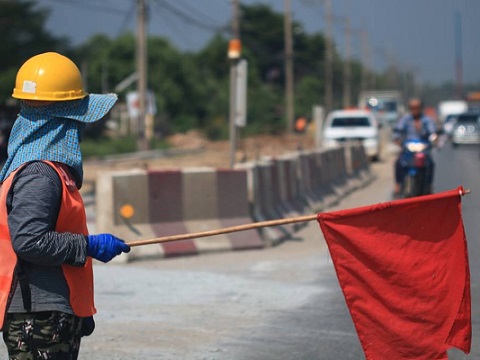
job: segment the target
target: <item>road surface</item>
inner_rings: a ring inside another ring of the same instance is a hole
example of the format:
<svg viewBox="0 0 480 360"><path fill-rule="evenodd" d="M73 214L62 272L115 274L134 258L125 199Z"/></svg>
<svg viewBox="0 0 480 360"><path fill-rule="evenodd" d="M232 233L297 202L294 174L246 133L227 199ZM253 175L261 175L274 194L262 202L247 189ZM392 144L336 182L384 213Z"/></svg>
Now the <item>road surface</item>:
<svg viewBox="0 0 480 360"><path fill-rule="evenodd" d="M479 239L480 227L480 149L476 146L461 146L453 150L450 146L446 145L437 155L437 165L435 185L435 191L441 191L454 188L459 185L461 185L472 190L471 194L463 198L462 203L464 224L468 241L471 278L472 300L472 322L473 328L472 351L468 357L459 351L451 351L450 355L450 359L456 360L465 359L480 359L480 261L479 257L480 251L480 244Z"/></svg>

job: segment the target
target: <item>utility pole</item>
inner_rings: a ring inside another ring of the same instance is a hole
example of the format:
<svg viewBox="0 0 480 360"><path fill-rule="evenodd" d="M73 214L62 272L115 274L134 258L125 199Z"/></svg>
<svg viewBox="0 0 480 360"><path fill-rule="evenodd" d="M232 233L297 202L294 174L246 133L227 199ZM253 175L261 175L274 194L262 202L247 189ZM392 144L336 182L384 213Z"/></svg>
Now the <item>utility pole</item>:
<svg viewBox="0 0 480 360"><path fill-rule="evenodd" d="M147 92L147 57L146 34L146 7L145 0L137 0L137 43L136 64L138 75L137 87L139 107L138 124L138 138L137 147L142 150L145 150L149 148L149 132L147 128L146 104Z"/></svg>
<svg viewBox="0 0 480 360"><path fill-rule="evenodd" d="M81 70L83 85L84 90L88 92L88 61L84 60L81 64Z"/></svg>
<svg viewBox="0 0 480 360"><path fill-rule="evenodd" d="M228 55L231 61L230 70L230 100L229 123L230 151L230 167L233 168L236 161L237 137L236 110L237 66L241 51L239 13L239 0L232 0L232 33L233 37L230 42Z"/></svg>
<svg viewBox="0 0 480 360"><path fill-rule="evenodd" d="M462 34L462 21L460 12L456 10L455 15L455 64L456 92L456 96L458 99L462 99L464 90L463 87L463 73Z"/></svg>
<svg viewBox="0 0 480 360"><path fill-rule="evenodd" d="M108 82L108 75L109 77L108 69L108 65L106 57L102 62L101 82L102 86L102 93L108 93L109 89Z"/></svg>
<svg viewBox="0 0 480 360"><path fill-rule="evenodd" d="M345 109L352 106L351 96L352 92L352 88L351 84L352 78L351 64L352 50L352 32L350 20L348 16L345 19L345 52L344 67L343 71L344 75L343 96L343 105Z"/></svg>
<svg viewBox="0 0 480 360"><path fill-rule="evenodd" d="M285 93L286 109L287 131L291 133L294 127L294 118L295 114L294 107L294 80L293 57L293 47L292 24L291 0L284 0L285 15L284 16L284 28L285 50Z"/></svg>
<svg viewBox="0 0 480 360"><path fill-rule="evenodd" d="M388 65L389 68L387 77L388 81L388 85L390 89L397 89L399 88L397 67L395 57L392 46L389 46L386 53Z"/></svg>
<svg viewBox="0 0 480 360"><path fill-rule="evenodd" d="M369 45L368 33L364 28L361 33L362 51L362 57L361 80L361 91L364 91L369 90L369 86L370 86L368 79L368 74L370 62Z"/></svg>
<svg viewBox="0 0 480 360"><path fill-rule="evenodd" d="M333 19L332 0L324 0L325 4L325 21L326 25L325 38L326 45L325 52L325 112L328 114L333 108Z"/></svg>

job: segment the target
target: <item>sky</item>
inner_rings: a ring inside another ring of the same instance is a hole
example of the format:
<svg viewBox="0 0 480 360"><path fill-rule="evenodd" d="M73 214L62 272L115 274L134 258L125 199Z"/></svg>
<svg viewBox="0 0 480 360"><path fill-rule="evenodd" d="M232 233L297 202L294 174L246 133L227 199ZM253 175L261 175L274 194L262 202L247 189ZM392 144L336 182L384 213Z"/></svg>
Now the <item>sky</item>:
<svg viewBox="0 0 480 360"><path fill-rule="evenodd" d="M370 67L384 70L388 62L393 60L397 67L413 71L418 80L437 84L446 81L453 81L455 73L455 12L460 13L462 21L463 69L465 83L480 82L480 1L476 0L332 0L335 19L334 38L339 52L344 53L344 17L349 16L354 31L353 42L354 56L360 59L362 54L361 32L366 29L371 47ZM166 37L181 50L194 51L204 46L214 34L215 30L229 25L232 11L231 0L148 0L150 11L148 30L151 35L158 35ZM82 43L96 33L104 33L113 38L125 31L134 31L136 19L135 0L37 0L39 6L51 8L51 14L46 27L56 34L68 37L74 45ZM325 30L323 0L291 0L294 20L302 24L307 32L311 33ZM284 0L239 0L242 4L265 3L279 12L283 12Z"/></svg>

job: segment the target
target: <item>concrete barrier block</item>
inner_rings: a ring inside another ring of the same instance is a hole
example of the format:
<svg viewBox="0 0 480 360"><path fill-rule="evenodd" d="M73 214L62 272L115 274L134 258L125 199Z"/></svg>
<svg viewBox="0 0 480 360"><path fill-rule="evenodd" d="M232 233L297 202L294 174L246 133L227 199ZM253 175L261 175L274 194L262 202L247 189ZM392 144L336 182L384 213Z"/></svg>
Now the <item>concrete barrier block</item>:
<svg viewBox="0 0 480 360"><path fill-rule="evenodd" d="M306 200L309 206L313 211L317 212L323 209L323 199L321 195L315 191L315 184L317 180L315 178L315 171L312 154L311 152L304 152L299 154L300 180L300 191L302 195Z"/></svg>
<svg viewBox="0 0 480 360"><path fill-rule="evenodd" d="M148 185L149 189L149 209L152 228L157 237L168 236L187 233L188 229L185 225L183 219L183 201L182 172L178 170L149 171L148 177L149 181ZM170 257L182 255L193 255L198 253L195 243L191 240L178 241L159 244L165 257Z"/></svg>
<svg viewBox="0 0 480 360"><path fill-rule="evenodd" d="M312 153L312 157L314 180L314 190L322 199L323 208L330 207L338 203L339 199L338 193L333 183L334 175L333 166L330 154L330 150L319 150Z"/></svg>
<svg viewBox="0 0 480 360"><path fill-rule="evenodd" d="M223 227L228 227L246 224L251 222L252 218L248 198L248 176L247 171L241 170L217 170L217 204L220 222ZM257 230L250 230L240 233L231 233L227 235L234 249L239 250L255 248L263 248L265 244Z"/></svg>
<svg viewBox="0 0 480 360"><path fill-rule="evenodd" d="M271 164L267 163L257 163L251 170L252 174L254 199L253 200L253 208L252 215L256 221L266 221L280 218L282 216L275 210L268 168ZM281 226L277 226L275 227L268 227L260 229L261 236L266 242L266 246L273 246L278 244L290 237L290 233Z"/></svg>
<svg viewBox="0 0 480 360"><path fill-rule="evenodd" d="M128 242L134 240L155 238L156 236L149 222L150 218L146 206L148 203L148 185L146 172L142 170L132 170L112 173L104 173L100 175L97 180L96 191L96 229L97 233L112 233ZM123 254L112 261L119 263L126 262L138 258L142 258L148 256L152 256L156 257L163 256L163 251L158 245L133 248L129 254ZM122 218L120 214L121 207L125 205L131 205L134 210L133 216L129 219Z"/></svg>
<svg viewBox="0 0 480 360"><path fill-rule="evenodd" d="M282 217L297 217L302 215L305 213L306 207L298 197L298 193L297 189L298 185L298 181L296 169L296 160L289 157L284 157L274 160L274 167L277 171L273 174L278 178L279 186L279 206L282 210ZM293 224L285 226L287 230L293 233L306 225L304 224Z"/></svg>

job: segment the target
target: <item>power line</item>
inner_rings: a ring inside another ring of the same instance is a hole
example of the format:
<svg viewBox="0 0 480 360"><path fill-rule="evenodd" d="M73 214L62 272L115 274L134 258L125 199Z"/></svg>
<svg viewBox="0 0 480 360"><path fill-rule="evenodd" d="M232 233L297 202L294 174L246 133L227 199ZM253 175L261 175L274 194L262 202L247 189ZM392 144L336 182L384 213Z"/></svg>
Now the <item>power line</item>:
<svg viewBox="0 0 480 360"><path fill-rule="evenodd" d="M86 10L95 11L108 12L109 14L118 15L124 15L124 11L120 10L121 9L106 6L98 5L97 4L88 2L88 3L70 0L46 0L51 2L60 3L66 5L68 5Z"/></svg>
<svg viewBox="0 0 480 360"><path fill-rule="evenodd" d="M135 1L131 1L131 5L126 11L124 17L117 33L117 37L121 35L123 33L127 26L129 22L130 20L131 22L132 13L133 15L136 7L136 5Z"/></svg>
<svg viewBox="0 0 480 360"><path fill-rule="evenodd" d="M187 6L187 2L186 0L183 4L182 2L182 7L186 9L190 13L195 13L197 17L202 17L207 21L211 22L215 22L219 19L216 19L200 11L194 6L189 4Z"/></svg>
<svg viewBox="0 0 480 360"><path fill-rule="evenodd" d="M169 15L164 12L159 10L162 10L161 6L155 0L154 4L159 11L158 11L158 16L165 22L167 26L166 27L167 31L172 35L175 35L180 37L184 43L188 45L190 48L193 45L191 40L189 36L186 31L185 27L181 26L178 25L171 16L167 16ZM169 31L169 30L173 30L174 34Z"/></svg>
<svg viewBox="0 0 480 360"><path fill-rule="evenodd" d="M174 6L170 3L164 0L155 0L156 3L169 12L174 15L183 20L188 24L204 30L210 31L215 33L220 31L224 32L228 30L225 25L220 27L211 25L201 21L180 9Z"/></svg>

